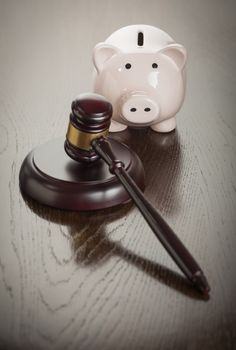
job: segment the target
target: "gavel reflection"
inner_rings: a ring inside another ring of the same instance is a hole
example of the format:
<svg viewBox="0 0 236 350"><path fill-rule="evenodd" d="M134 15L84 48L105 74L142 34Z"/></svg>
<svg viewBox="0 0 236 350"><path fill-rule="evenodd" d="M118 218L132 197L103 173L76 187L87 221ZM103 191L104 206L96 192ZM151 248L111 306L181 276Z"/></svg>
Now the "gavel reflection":
<svg viewBox="0 0 236 350"><path fill-rule="evenodd" d="M210 289L202 270L186 248L166 222L157 211L145 197L143 193L127 172L121 159L118 159L114 153L108 137L107 138L112 114L112 105L103 97L96 94L83 94L72 103L72 111L70 119L65 144L65 151L71 158L79 162L93 163L96 168L96 161L101 158L108 165L110 173L115 175L127 192L145 219L156 236L182 271L193 284L207 297Z"/></svg>

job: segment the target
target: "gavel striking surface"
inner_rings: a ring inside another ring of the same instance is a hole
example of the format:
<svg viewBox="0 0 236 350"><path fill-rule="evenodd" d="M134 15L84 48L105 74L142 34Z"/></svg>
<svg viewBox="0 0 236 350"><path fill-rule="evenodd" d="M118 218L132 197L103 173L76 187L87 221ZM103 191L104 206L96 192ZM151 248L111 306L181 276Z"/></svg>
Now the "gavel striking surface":
<svg viewBox="0 0 236 350"><path fill-rule="evenodd" d="M91 163L86 163L78 162L70 158L64 150L64 138L57 138L37 147L26 157L22 165L20 175L20 182L21 190L29 196L42 204L57 208L71 210L93 210L106 208L115 206L131 199L126 191L117 179L115 175L110 174L107 164L101 159ZM136 154L123 144L113 139L109 138L112 148L118 159L121 159L125 165L125 169L141 189L144 190L144 171L140 160Z"/></svg>

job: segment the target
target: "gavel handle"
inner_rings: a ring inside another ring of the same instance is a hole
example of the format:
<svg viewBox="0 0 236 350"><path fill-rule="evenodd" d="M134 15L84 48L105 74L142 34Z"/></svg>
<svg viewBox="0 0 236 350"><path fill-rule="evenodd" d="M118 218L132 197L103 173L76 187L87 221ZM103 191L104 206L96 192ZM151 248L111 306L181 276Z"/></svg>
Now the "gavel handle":
<svg viewBox="0 0 236 350"><path fill-rule="evenodd" d="M206 279L200 267L186 248L167 223L158 212L145 197L140 189L126 171L122 162L116 158L107 139L102 137L93 141L92 145L97 154L108 164L111 173L115 174L122 184L140 211L154 233L161 243L179 267L186 276L205 296L208 296L210 288Z"/></svg>

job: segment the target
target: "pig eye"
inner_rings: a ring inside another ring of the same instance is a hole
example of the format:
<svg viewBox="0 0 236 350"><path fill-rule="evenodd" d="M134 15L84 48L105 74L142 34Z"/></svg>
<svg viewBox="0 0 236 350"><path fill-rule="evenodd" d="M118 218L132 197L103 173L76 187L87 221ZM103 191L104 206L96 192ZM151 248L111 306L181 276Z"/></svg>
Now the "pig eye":
<svg viewBox="0 0 236 350"><path fill-rule="evenodd" d="M158 68L158 64L157 63L153 63L152 66L152 68L157 69Z"/></svg>
<svg viewBox="0 0 236 350"><path fill-rule="evenodd" d="M125 66L126 69L130 69L131 68L131 64L129 63L128 62Z"/></svg>

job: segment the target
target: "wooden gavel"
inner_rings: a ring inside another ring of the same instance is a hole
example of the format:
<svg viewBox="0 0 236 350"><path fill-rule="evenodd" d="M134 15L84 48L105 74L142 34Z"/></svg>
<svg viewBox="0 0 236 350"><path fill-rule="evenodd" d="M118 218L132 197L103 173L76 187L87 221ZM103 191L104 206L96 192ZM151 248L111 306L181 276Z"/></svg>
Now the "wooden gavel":
<svg viewBox="0 0 236 350"><path fill-rule="evenodd" d="M118 160L112 149L108 136L108 132L111 120L112 112L112 105L103 97L96 94L83 94L72 103L72 111L70 119L65 144L65 151L71 158L79 162L90 163L95 163L100 158L106 162L109 168L110 173L116 176L140 211L154 233L179 267L191 282L206 296L209 294L210 288L206 279L201 269L189 252L170 227L157 211L145 197L140 189L127 172L121 159Z"/></svg>

